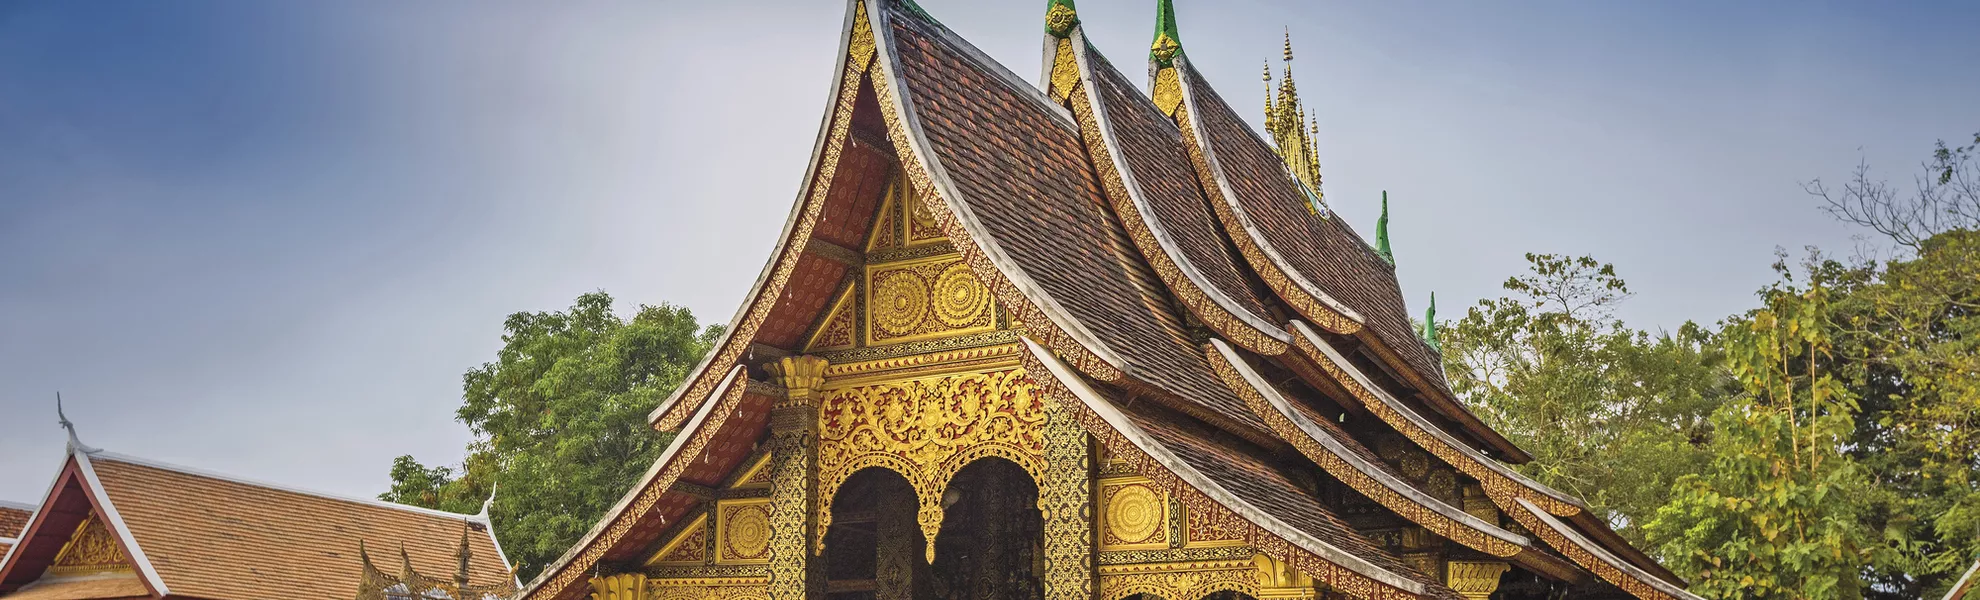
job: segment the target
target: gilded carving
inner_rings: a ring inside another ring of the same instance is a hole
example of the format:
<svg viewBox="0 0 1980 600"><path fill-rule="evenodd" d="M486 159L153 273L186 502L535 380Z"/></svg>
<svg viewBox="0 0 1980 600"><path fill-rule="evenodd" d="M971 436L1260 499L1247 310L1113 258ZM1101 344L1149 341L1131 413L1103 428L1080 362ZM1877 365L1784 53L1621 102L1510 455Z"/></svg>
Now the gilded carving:
<svg viewBox="0 0 1980 600"><path fill-rule="evenodd" d="M1448 572L1447 585L1469 600L1486 600L1498 588L1502 574L1510 570L1510 564L1503 562L1464 561L1452 561L1447 564Z"/></svg>
<svg viewBox="0 0 1980 600"><path fill-rule="evenodd" d="M855 322L853 300L855 292L852 286L847 286L830 307L825 317L808 338L804 348L807 353L823 351L848 349L856 346Z"/></svg>
<svg viewBox="0 0 1980 600"><path fill-rule="evenodd" d="M89 517L79 524L68 540L59 550L53 563L48 569L49 573L57 575L77 575L131 571L130 563L125 557L115 536L98 516L92 513Z"/></svg>
<svg viewBox="0 0 1980 600"><path fill-rule="evenodd" d="M867 467L883 467L900 473L914 486L920 505L916 516L927 541L927 553L931 562L943 514L941 496L951 476L978 457L997 456L1018 464L1037 481L1044 473L1043 446L1040 431L1045 411L1021 368L851 387L827 391L818 410L818 507L814 551L822 551L823 533L830 524L830 502L837 489L852 473Z"/></svg>
<svg viewBox="0 0 1980 600"><path fill-rule="evenodd" d="M1184 533L1186 546L1191 548L1236 546L1244 544L1237 534L1221 524L1214 514L1192 512L1184 509Z"/></svg>
<svg viewBox="0 0 1980 600"><path fill-rule="evenodd" d="M662 546L644 565L650 567L669 565L697 565L706 562L708 531L707 517L704 513L697 516L677 531L674 538Z"/></svg>
<svg viewBox="0 0 1980 600"><path fill-rule="evenodd" d="M996 327L993 304L989 292L959 257L950 256L867 267L866 291L867 341L876 345L987 331Z"/></svg>
<svg viewBox="0 0 1980 600"><path fill-rule="evenodd" d="M591 593L589 596L590 600L647 600L647 576L637 573L625 573L608 576L594 577L590 582Z"/></svg>
<svg viewBox="0 0 1980 600"><path fill-rule="evenodd" d="M1055 402L1046 406L1046 421L1044 427L1044 451L1047 470L1038 480L1038 503L1044 528L1044 600L1092 600L1094 593L1095 544L1093 475L1095 458L1091 442L1071 411Z"/></svg>
<svg viewBox="0 0 1980 600"><path fill-rule="evenodd" d="M1510 506L1506 512L1517 522L1570 560L1640 600L1676 600L1673 596L1644 581L1633 576L1606 558L1597 556L1581 545L1571 540L1523 506Z"/></svg>
<svg viewBox="0 0 1980 600"><path fill-rule="evenodd" d="M1161 548L1168 547L1170 539L1168 534L1170 514L1167 494L1151 486L1146 479L1137 477L1125 480L1108 480L1101 483L1102 550Z"/></svg>
<svg viewBox="0 0 1980 600"><path fill-rule="evenodd" d="M1121 600L1135 594L1150 594L1166 600L1181 599L1195 600L1215 592L1230 591L1258 597L1260 571L1251 559L1242 559L1176 563L1149 563L1101 566L1099 570L1100 600Z"/></svg>
<svg viewBox="0 0 1980 600"><path fill-rule="evenodd" d="M1352 597L1382 600L1399 600L1415 597L1411 593L1332 562L1299 546L1272 530L1244 519L1188 484L1118 431L1100 415L1096 413L1054 377L1046 376L1033 379L1038 392L1053 402L1072 408L1081 423L1115 459L1131 465L1153 484L1181 498L1185 514L1196 513L1212 519L1216 527L1247 543L1261 553L1286 562L1315 580ZM1027 352L1023 360L1026 370L1049 373L1036 357Z"/></svg>
<svg viewBox="0 0 1980 600"><path fill-rule="evenodd" d="M1080 80L1080 75L1071 40L1063 37L1057 43L1054 56L1054 65L1051 71L1049 81L1049 93L1054 100L1065 102L1076 90Z"/></svg>
<svg viewBox="0 0 1980 600"><path fill-rule="evenodd" d="M768 519L770 537L767 551L770 570L767 588L769 600L799 600L824 596L822 570L804 549L812 530L810 516L814 508L823 505L814 494L818 473L816 418L818 408L811 404L790 404L773 409L770 441L773 464L771 468L771 489ZM823 521L816 524L822 531Z"/></svg>
<svg viewBox="0 0 1980 600"><path fill-rule="evenodd" d="M765 593L766 580L760 577L699 577L671 579L649 579L645 600L770 600L771 596Z"/></svg>
<svg viewBox="0 0 1980 600"><path fill-rule="evenodd" d="M718 504L717 545L719 549L717 563L725 564L768 563L771 536L769 499L740 501L722 501Z"/></svg>

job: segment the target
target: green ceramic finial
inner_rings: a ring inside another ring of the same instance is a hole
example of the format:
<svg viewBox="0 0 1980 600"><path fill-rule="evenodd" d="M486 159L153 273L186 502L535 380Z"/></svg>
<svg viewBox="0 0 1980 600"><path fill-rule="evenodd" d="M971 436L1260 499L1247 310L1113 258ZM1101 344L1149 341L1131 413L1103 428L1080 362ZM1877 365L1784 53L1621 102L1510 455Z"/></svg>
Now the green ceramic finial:
<svg viewBox="0 0 1980 600"><path fill-rule="evenodd" d="M1423 338L1427 345L1435 351L1441 352L1441 345L1436 326L1436 305L1434 292L1432 292L1429 306L1426 313L1423 329Z"/></svg>
<svg viewBox="0 0 1980 600"><path fill-rule="evenodd" d="M1171 65L1174 57L1181 50L1172 0L1158 0L1158 12L1155 37L1151 47L1151 58L1164 67Z"/></svg>
<svg viewBox="0 0 1980 600"><path fill-rule="evenodd" d="M1048 0L1048 9L1046 17L1046 32L1052 36L1062 38L1066 37L1079 22L1073 0Z"/></svg>
<svg viewBox="0 0 1980 600"><path fill-rule="evenodd" d="M1388 233L1389 213L1386 189L1382 194L1382 211L1376 227L1377 243L1376 251L1385 261L1393 265L1394 259Z"/></svg>

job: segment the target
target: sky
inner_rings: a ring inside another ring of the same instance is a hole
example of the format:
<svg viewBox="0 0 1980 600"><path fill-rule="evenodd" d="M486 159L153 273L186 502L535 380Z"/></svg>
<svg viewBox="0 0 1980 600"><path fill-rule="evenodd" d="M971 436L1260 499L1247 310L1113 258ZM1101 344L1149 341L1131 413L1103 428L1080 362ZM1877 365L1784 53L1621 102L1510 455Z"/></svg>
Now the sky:
<svg viewBox="0 0 1980 600"><path fill-rule="evenodd" d="M432 465L458 462L472 433L454 418L463 373L495 357L505 314L566 308L579 293L606 289L628 314L639 304L680 303L708 322L727 321L760 271L798 190L832 79L843 2L427 1L120 3L64 0L0 0L0 501L38 502L59 467L65 442L53 409L58 389L85 443L127 454L357 497L384 491L391 458L408 453ZM1388 190L1399 275L1413 312L1437 292L1442 317L1453 318L1522 269L1524 252L1586 254L1614 263L1636 293L1617 314L1633 326L1655 330L1750 309L1779 247L1797 255L1810 244L1841 254L1875 240L1822 214L1800 183L1842 177L1861 161L1906 184L1935 142L1980 131L1980 5L1969 3L1748 2L1176 1L1185 52L1236 107L1262 106L1261 61L1278 64L1282 31L1293 35L1299 87L1318 126L1326 195L1334 211L1368 234ZM1039 76L1044 1L920 0L926 10L1029 81ZM1152 32L1154 0L1079 2L1089 38L1119 65L1140 65Z"/></svg>

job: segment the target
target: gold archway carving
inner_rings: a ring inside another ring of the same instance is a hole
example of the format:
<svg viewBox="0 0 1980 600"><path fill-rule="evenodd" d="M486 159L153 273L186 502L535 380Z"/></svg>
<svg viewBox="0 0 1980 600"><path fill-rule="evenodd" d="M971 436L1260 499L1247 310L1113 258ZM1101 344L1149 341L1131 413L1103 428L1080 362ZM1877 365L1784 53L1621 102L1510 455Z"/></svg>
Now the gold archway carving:
<svg viewBox="0 0 1980 600"><path fill-rule="evenodd" d="M1044 439L1045 405L1021 367L848 387L824 392L818 410L818 511L813 543L813 553L822 553L835 493L852 474L869 467L884 468L902 475L914 489L918 504L916 518L926 541L926 558L932 563L944 511L941 500L950 480L965 466L985 457L1001 458L1015 463L1038 483L1045 474Z"/></svg>
<svg viewBox="0 0 1980 600"><path fill-rule="evenodd" d="M1260 594L1260 567L1251 559L1223 560L1103 566L1100 575L1100 600L1123 600L1137 594L1148 594L1167 600L1198 600L1212 593L1229 591L1242 593L1256 599Z"/></svg>

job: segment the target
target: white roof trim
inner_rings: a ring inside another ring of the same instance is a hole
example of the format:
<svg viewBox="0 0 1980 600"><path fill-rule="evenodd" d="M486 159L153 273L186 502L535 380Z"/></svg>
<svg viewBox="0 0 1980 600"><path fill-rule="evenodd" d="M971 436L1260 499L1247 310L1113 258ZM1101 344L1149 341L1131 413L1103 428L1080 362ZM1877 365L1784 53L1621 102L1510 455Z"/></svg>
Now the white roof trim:
<svg viewBox="0 0 1980 600"><path fill-rule="evenodd" d="M414 513L426 516L475 523L487 524L487 519L474 515L469 515L372 499L345 496L235 476L107 451L100 451L89 455L96 458L171 471L194 476L325 499Z"/></svg>
<svg viewBox="0 0 1980 600"><path fill-rule="evenodd" d="M1069 391L1139 449L1192 487L1246 519L1268 530L1308 552L1377 582L1416 595L1430 593L1427 587L1369 562L1299 530L1243 500L1169 451L1166 446L1152 439L1111 403L1088 385L1085 380L1048 350L1027 337L1021 338L1028 351Z"/></svg>
<svg viewBox="0 0 1980 600"><path fill-rule="evenodd" d="M39 507L38 505L25 503L20 503L8 501L0 501L0 508L7 509L25 510L31 513L35 512Z"/></svg>
<svg viewBox="0 0 1980 600"><path fill-rule="evenodd" d="M1190 282L1219 307L1253 329L1278 342L1290 344L1292 337L1281 328L1241 306L1220 288L1209 282L1207 278L1188 257L1160 219L1151 203L1147 200L1122 154L1122 146L1114 137L1110 115L1097 84L1097 79L1087 55L1090 48L1085 40L1082 29L1076 25L1070 37L1088 103L1092 106L1098 132L1107 148L1112 167L1121 177L1124 189L1140 215L1140 219L1163 251Z"/></svg>
<svg viewBox="0 0 1980 600"><path fill-rule="evenodd" d="M161 597L170 595L169 590L150 562L146 554L137 542L114 505L113 501L101 484L100 480L93 468L89 453L78 450L72 454L76 460L80 471L109 527L116 532L128 550L137 569L154 592Z"/></svg>

